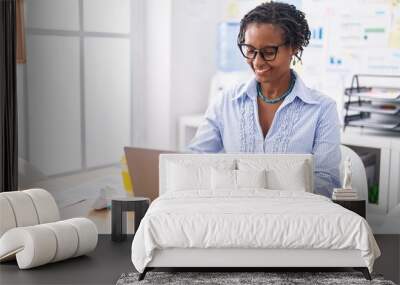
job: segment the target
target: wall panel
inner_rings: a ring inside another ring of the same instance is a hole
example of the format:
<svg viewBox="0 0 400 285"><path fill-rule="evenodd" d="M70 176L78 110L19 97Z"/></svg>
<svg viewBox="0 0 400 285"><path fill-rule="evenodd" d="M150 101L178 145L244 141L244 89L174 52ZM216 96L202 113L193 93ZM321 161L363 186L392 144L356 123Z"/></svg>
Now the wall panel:
<svg viewBox="0 0 400 285"><path fill-rule="evenodd" d="M28 48L27 81L28 118L30 162L47 175L77 170L81 168L80 88L79 49L79 38L72 37L29 35L27 39Z"/></svg>

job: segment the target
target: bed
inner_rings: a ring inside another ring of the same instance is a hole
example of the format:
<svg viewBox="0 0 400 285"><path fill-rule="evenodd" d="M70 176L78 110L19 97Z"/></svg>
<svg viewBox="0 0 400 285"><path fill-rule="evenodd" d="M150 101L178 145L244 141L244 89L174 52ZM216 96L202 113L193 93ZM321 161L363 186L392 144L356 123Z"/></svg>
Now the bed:
<svg viewBox="0 0 400 285"><path fill-rule="evenodd" d="M236 268L273 267L351 267L362 271L366 278L370 280L374 261L381 254L369 226L365 219L322 196L313 194L313 160L311 155L305 154L161 154L159 164L160 182L159 187L160 195L151 205L137 230L132 245L132 261L136 269L141 273L138 279L143 279L147 271L160 267L232 267Z"/></svg>

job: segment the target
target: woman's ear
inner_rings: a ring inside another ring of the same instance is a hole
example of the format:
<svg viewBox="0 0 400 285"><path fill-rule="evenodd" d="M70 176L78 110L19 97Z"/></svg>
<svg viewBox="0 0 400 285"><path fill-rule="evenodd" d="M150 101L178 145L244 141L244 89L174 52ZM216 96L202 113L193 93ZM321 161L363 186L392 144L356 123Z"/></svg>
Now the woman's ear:
<svg viewBox="0 0 400 285"><path fill-rule="evenodd" d="M300 51L296 48L292 48L292 58L294 56L295 58L298 53Z"/></svg>
<svg viewBox="0 0 400 285"><path fill-rule="evenodd" d="M299 61L298 54L298 49L292 49L292 57L291 55L292 60L291 60L293 65L297 65L295 64Z"/></svg>

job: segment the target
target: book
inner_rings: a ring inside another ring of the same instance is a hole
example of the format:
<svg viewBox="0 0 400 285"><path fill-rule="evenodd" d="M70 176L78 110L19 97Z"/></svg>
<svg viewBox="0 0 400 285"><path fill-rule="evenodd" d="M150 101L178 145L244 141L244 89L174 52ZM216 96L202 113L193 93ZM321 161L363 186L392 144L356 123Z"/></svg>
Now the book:
<svg viewBox="0 0 400 285"><path fill-rule="evenodd" d="M357 196L357 193L342 193L344 194L340 193L335 193L332 195L335 195L337 197L353 197Z"/></svg>
<svg viewBox="0 0 400 285"><path fill-rule="evenodd" d="M333 193L358 193L355 190L351 189L338 188L334 188Z"/></svg>
<svg viewBox="0 0 400 285"><path fill-rule="evenodd" d="M356 194L346 195L340 195L334 194L332 195L332 199L337 200L354 200L358 199L358 195L355 193Z"/></svg>
<svg viewBox="0 0 400 285"><path fill-rule="evenodd" d="M358 197L336 197L332 196L332 199L335 200L344 200L349 201L354 200L358 200Z"/></svg>

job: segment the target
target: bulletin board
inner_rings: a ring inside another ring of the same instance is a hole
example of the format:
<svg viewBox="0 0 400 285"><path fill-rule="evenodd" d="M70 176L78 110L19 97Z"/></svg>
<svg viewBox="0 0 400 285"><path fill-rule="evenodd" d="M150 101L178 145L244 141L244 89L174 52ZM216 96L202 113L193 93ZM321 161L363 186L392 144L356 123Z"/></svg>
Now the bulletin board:
<svg viewBox="0 0 400 285"><path fill-rule="evenodd" d="M298 69L304 79L309 86L319 90L340 101L344 88L349 86L353 74L367 74L400 75L400 0L338 0L334 1L324 0L304 0L297 1L306 15L311 31L311 39L309 47L305 50L303 64ZM386 82L390 85L394 83Z"/></svg>
<svg viewBox="0 0 400 285"><path fill-rule="evenodd" d="M372 74L400 75L400 0L281 0L285 2L292 4L305 13L311 32L311 38L309 46L305 48L302 58L302 64L296 64L294 68L309 87L314 88L333 98L338 102L338 106L342 105L344 87L349 87L353 73ZM226 12L228 16L238 15L240 19L248 10L265 1L243 0L229 2Z"/></svg>

